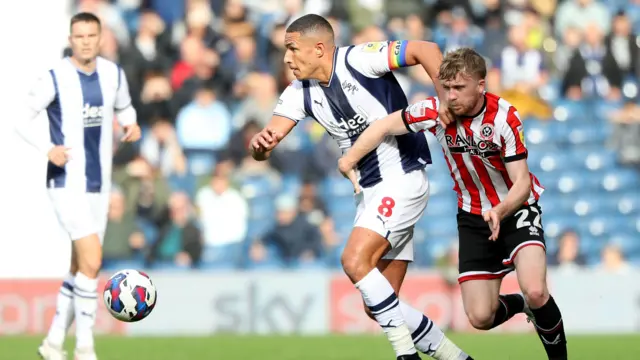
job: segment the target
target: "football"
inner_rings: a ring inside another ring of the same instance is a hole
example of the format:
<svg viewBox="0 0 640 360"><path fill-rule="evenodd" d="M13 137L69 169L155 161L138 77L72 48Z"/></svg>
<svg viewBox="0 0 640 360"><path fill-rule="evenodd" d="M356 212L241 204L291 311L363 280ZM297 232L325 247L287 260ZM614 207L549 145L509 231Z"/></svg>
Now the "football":
<svg viewBox="0 0 640 360"><path fill-rule="evenodd" d="M126 322L137 322L147 317L155 307L157 294L155 285L147 274L141 271L127 269L119 271L112 276L105 285L103 296L105 305L111 314L117 319Z"/></svg>

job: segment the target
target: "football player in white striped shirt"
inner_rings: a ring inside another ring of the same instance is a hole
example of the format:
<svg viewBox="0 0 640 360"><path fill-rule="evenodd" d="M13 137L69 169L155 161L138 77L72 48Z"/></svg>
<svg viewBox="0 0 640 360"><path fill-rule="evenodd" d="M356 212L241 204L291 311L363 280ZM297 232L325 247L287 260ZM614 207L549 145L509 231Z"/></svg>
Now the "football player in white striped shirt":
<svg viewBox="0 0 640 360"><path fill-rule="evenodd" d="M391 136L359 163L357 169L361 190L355 196L357 210L353 230L342 255L343 269L362 294L367 314L378 322L391 343L398 359L419 359L416 349L440 360L465 360L470 358L447 338L436 325L419 311L399 300L397 296L406 272L408 263L413 260L413 227L426 207L429 188L425 168L432 160L424 134L409 134L401 137ZM339 48L335 46L333 30L327 20L317 15L305 15L295 21L288 27L285 38L286 51L285 60L297 79L282 94L271 121L263 131L253 138L251 148L253 157L258 160L266 160L279 141L301 120L309 116L322 125L343 150L347 149L372 122L407 106L406 96L391 71L398 68L420 64L436 82L437 89L441 90L436 75L442 56L436 44L419 41L378 42ZM441 115L445 122L449 115L445 106Z"/></svg>
<svg viewBox="0 0 640 360"><path fill-rule="evenodd" d="M481 55L471 49L463 48L447 54L439 71L449 105L456 116L456 122L444 127L438 124L438 107L446 106L433 97L416 103L377 122L367 129L339 162L339 170L347 175L359 160L391 134L397 135L425 131L431 131L441 144L458 195L459 279L465 311L472 325L479 330L487 330L497 327L518 313L525 312L533 322L550 360L567 360L567 348L561 312L547 288L544 229L541 220L541 209L537 203L543 189L536 177L530 173L526 161L528 153L524 140L523 127L516 109L504 99L485 91L486 64ZM518 275L518 281L523 294L499 295L502 278L515 269Z"/></svg>
<svg viewBox="0 0 640 360"><path fill-rule="evenodd" d="M66 355L62 349L65 335L75 317L77 338L75 354L75 360L95 360L93 330L97 306L98 273L101 267L102 251L101 244L106 226L112 162L113 120L115 115L125 130L123 141L132 142L140 139L140 129L137 124L136 112L132 106L125 74L119 66L98 56L100 44L101 26L99 19L91 13L79 13L71 18L69 40L73 55L64 59L40 78L30 91L25 116L27 120L17 126L18 133L49 159L45 184L60 224L66 231L72 241L73 251L70 270L64 281L58 294L56 314L48 334L38 351L42 358L51 360L66 359ZM38 114L46 110L48 116L50 140L41 142L39 137L29 127Z"/></svg>

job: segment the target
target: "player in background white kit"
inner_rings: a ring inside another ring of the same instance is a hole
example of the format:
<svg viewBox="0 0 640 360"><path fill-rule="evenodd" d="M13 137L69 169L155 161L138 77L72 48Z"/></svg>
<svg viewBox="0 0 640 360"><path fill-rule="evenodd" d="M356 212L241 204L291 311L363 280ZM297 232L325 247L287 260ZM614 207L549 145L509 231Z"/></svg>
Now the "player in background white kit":
<svg viewBox="0 0 640 360"><path fill-rule="evenodd" d="M137 123L135 110L131 105L131 100L124 72L114 63L98 56L100 46L101 24L95 15L88 13L78 13L71 19L69 40L73 55L64 59L40 78L29 93L26 118L17 128L18 133L49 159L46 182L48 192L60 224L70 236L73 251L70 270L61 287L57 300L57 311L47 337L37 351L43 359L54 360L66 359L66 354L62 349L66 332L76 317L76 360L95 360L93 333L97 304L98 273L101 267L102 253L101 244L106 225L112 166L113 119L115 114L125 130L123 141L134 142L140 138L140 129ZM40 142L35 132L28 128L40 112L46 110L49 119L50 141Z"/></svg>
<svg viewBox="0 0 640 360"><path fill-rule="evenodd" d="M412 134L401 137L390 137L358 165L360 190L356 195L357 212L353 230L342 255L343 269L362 294L367 314L378 322L392 345L398 359L420 359L416 349L439 360L465 360L471 358L450 341L434 323L419 311L399 300L397 296L406 272L408 263L413 260L413 227L426 208L428 193L428 182L424 166L432 161L425 134ZM437 72L443 56L435 44L421 41L379 42L339 48L335 47L333 30L327 20L319 15L304 15L292 23L287 30L285 38L286 52L284 60L293 71L296 78L281 96L270 123L251 140L252 156L257 160L266 160L279 141L303 118L312 117L326 129L343 150L347 150L370 123L407 106L406 96L391 71L403 66L422 65L436 83L439 93L441 88L437 81ZM451 121L447 108L443 106L442 119Z"/></svg>

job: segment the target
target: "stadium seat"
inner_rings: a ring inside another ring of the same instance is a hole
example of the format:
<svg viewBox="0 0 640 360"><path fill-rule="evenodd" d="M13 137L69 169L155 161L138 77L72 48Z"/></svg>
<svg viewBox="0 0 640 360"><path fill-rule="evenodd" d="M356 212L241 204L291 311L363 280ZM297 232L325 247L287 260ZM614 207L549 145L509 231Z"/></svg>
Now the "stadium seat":
<svg viewBox="0 0 640 360"><path fill-rule="evenodd" d="M605 236L620 231L630 231L631 223L628 218L614 214L608 213L607 214L599 215L584 219L581 223L581 228L586 231L592 236L598 236L596 237Z"/></svg>
<svg viewBox="0 0 640 360"><path fill-rule="evenodd" d="M553 114L555 120L559 122L571 122L584 123L585 119L590 119L588 108L584 102L571 100L569 99L560 98L555 101L554 105Z"/></svg>
<svg viewBox="0 0 640 360"><path fill-rule="evenodd" d="M262 236L267 232L271 230L275 224L275 219L272 217L268 217L270 218L254 219L249 221L247 232L247 238L252 239L258 238Z"/></svg>
<svg viewBox="0 0 640 360"><path fill-rule="evenodd" d="M210 174L215 166L216 162L216 156L215 152L211 150L197 149L183 149L187 162L188 172L196 176Z"/></svg>
<svg viewBox="0 0 640 360"><path fill-rule="evenodd" d="M249 201L250 219L262 220L263 219L270 219L274 218L275 214L275 206L272 197L267 196L263 196L254 198Z"/></svg>
<svg viewBox="0 0 640 360"><path fill-rule="evenodd" d="M637 189L639 182L639 175L637 171L632 169L627 169L621 168L609 171L605 173L601 180L601 185L603 189L610 192L630 189Z"/></svg>
<svg viewBox="0 0 640 360"><path fill-rule="evenodd" d="M295 175L287 175L282 177L282 184L280 190L281 193L291 194L295 196L299 195L302 184L302 181L300 177Z"/></svg>
<svg viewBox="0 0 640 360"><path fill-rule="evenodd" d="M640 255L640 242L635 234L626 232L618 232L609 237L609 243L613 244L620 247L623 253L629 256L636 256Z"/></svg>
<svg viewBox="0 0 640 360"><path fill-rule="evenodd" d="M265 176L252 176L244 179L240 185L242 194L245 198L250 199L258 197L272 197L279 190L278 185L274 183L271 179Z"/></svg>
<svg viewBox="0 0 640 360"><path fill-rule="evenodd" d="M437 261L441 257L445 256L451 247L457 240L457 238L434 237L429 239L424 243L423 247L427 255L432 263Z"/></svg>
<svg viewBox="0 0 640 360"><path fill-rule="evenodd" d="M599 171L608 170L614 168L616 164L616 155L615 151L603 148L599 148L596 150L589 148L584 148L578 147L568 152L568 162L571 164L575 164L585 169L592 171Z"/></svg>
<svg viewBox="0 0 640 360"><path fill-rule="evenodd" d="M547 181L545 181L546 187L551 188L558 192L567 194L592 189L598 189L599 179L590 175L588 171L583 170L579 171L555 172L550 174Z"/></svg>
<svg viewBox="0 0 640 360"><path fill-rule="evenodd" d="M618 212L623 215L629 215L640 214L640 190L630 190L628 191L624 191L617 195L610 195L609 193L607 199L614 205L614 210Z"/></svg>
<svg viewBox="0 0 640 360"><path fill-rule="evenodd" d="M327 204L328 210L332 217L337 218L343 218L353 220L356 212L355 200L352 194L351 195L336 197L331 197L327 198Z"/></svg>
<svg viewBox="0 0 640 360"><path fill-rule="evenodd" d="M570 170L574 168L575 164L571 162L570 156L565 152L558 152L555 151L551 152L544 152L538 159L539 163L537 164L540 169L545 172L551 172L561 170ZM531 163L531 160L528 161Z"/></svg>
<svg viewBox="0 0 640 360"><path fill-rule="evenodd" d="M353 186L350 181L342 177L334 176L329 176L322 182L319 188L319 192L322 194L323 198L339 196L352 196L354 192Z"/></svg>
<svg viewBox="0 0 640 360"><path fill-rule="evenodd" d="M545 219L543 217L543 225L545 229L545 235L551 238L556 238L563 232L570 229L574 229L578 226L579 222L579 217L573 214L564 214L566 215L550 217Z"/></svg>

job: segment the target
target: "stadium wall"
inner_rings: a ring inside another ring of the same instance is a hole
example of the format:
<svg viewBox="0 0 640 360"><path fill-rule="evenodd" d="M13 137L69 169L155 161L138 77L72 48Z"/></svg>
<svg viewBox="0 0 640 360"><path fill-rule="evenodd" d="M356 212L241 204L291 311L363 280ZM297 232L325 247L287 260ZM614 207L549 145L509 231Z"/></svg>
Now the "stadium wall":
<svg viewBox="0 0 640 360"><path fill-rule="evenodd" d="M260 272L256 273L150 273L158 289L158 301L154 312L146 319L138 323L126 324L113 319L101 304L96 326L98 333L138 336L210 335L216 333L257 334L293 334L314 335L330 333L376 333L380 329L363 314L360 295L343 274L322 272ZM570 333L640 333L640 284L637 280L640 275L640 271L631 271L626 274L611 274L596 270L580 272L551 271L548 278L556 300L562 307L566 330ZM52 279L32 280L27 279L11 280L0 280L0 335L44 333L55 311L55 299L61 281ZM458 285L450 286L439 274L432 272L412 272L407 277L401 297L433 318L441 327L460 332L472 332L463 310ZM532 328L520 314L493 332L530 332ZM515 275L509 275L504 281L502 290L508 292L519 291Z"/></svg>

